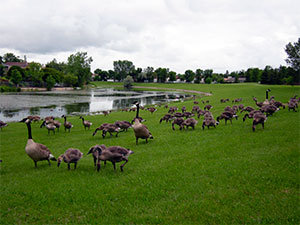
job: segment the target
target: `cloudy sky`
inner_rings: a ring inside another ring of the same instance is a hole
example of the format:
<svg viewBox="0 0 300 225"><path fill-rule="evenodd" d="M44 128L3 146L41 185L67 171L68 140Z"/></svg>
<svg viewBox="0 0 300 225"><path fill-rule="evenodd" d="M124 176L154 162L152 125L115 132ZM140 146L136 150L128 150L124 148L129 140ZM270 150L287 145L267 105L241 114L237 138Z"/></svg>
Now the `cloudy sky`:
<svg viewBox="0 0 300 225"><path fill-rule="evenodd" d="M79 51L86 51L93 59L92 70L98 68L106 70L113 69L113 60L131 60L135 66L145 68L150 65L155 68L162 67L181 73L188 69L212 69L216 72L235 71L255 67L264 68L267 64L276 67L285 64L286 54L284 50L286 44L290 42L296 42L300 36L300 0L294 0L16 0L12 1L0 0L0 56L10 51L21 57L26 55L28 61L46 63L55 58L59 61L66 61L68 56Z"/></svg>

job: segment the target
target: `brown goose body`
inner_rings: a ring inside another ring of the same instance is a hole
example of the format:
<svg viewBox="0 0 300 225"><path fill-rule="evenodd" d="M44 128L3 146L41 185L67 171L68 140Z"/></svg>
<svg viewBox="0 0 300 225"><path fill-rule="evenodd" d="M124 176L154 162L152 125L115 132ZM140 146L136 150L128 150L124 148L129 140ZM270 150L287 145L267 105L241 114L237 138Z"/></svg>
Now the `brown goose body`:
<svg viewBox="0 0 300 225"><path fill-rule="evenodd" d="M92 153L93 154L94 162L95 167L97 161L97 171L101 170L100 169L100 160L105 162L106 164L106 161L111 161L114 167L114 170L116 170L115 163L123 161L125 161L125 163L120 166L120 168L123 173L123 169L124 165L128 162L128 159L129 155L133 154L134 152L129 149L119 146L111 146L107 148L105 145L98 145L91 147L88 153L88 154Z"/></svg>
<svg viewBox="0 0 300 225"><path fill-rule="evenodd" d="M35 165L36 168L37 166L37 162L40 161L47 160L50 166L50 160L56 161L55 157L51 154L50 150L44 145L39 143L34 142L33 138L32 140L31 127L31 120L25 118L19 122L25 122L27 126L28 132L28 138L27 143L25 147L25 151L28 156L34 161Z"/></svg>
<svg viewBox="0 0 300 225"><path fill-rule="evenodd" d="M82 158L83 154L80 150L72 148L68 148L65 153L58 157L58 168L60 165L61 161L63 161L68 164L68 169L70 169L70 163L74 163L74 168L75 170L77 166L77 162Z"/></svg>
<svg viewBox="0 0 300 225"><path fill-rule="evenodd" d="M82 119L82 122L85 129L85 131L87 127L88 129L89 130L92 125L92 123L91 122L86 120L81 116L80 115L80 119Z"/></svg>

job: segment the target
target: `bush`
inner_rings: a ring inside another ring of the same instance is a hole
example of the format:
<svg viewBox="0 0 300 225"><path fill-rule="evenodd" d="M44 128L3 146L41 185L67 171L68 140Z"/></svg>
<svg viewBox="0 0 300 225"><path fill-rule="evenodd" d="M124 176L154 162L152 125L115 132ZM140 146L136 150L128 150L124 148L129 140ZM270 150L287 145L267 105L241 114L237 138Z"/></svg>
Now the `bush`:
<svg viewBox="0 0 300 225"><path fill-rule="evenodd" d="M0 92L19 92L22 90L18 87L19 88L15 87L3 86L0 86Z"/></svg>
<svg viewBox="0 0 300 225"><path fill-rule="evenodd" d="M124 80L124 88L128 90L130 90L131 89L133 85L131 84L134 82L132 77L128 75Z"/></svg>
<svg viewBox="0 0 300 225"><path fill-rule="evenodd" d="M54 86L56 81L55 80L51 75L49 75L46 80L46 86L48 91L52 91L51 90Z"/></svg>

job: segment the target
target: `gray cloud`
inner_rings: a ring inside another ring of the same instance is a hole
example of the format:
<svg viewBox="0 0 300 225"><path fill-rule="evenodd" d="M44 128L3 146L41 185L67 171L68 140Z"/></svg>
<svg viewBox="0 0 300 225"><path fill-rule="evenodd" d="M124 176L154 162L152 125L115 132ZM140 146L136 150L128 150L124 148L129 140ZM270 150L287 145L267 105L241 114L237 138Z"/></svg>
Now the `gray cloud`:
<svg viewBox="0 0 300 225"><path fill-rule="evenodd" d="M297 10L300 6L300 2L296 0L263 0L243 1L235 0L221 1L199 0L154 0L150 1L132 0L125 1L121 0L115 1L106 0L62 1L15 0L13 4L6 1L1 3L0 14L0 50L2 55L7 51L16 52L20 55L28 54L28 58L45 63L55 58L60 59L78 50L87 51L94 59L93 68L111 69L113 60L124 59L132 60L137 67L155 66L167 67L178 72L183 72L187 69L210 68L223 73L226 69L233 70L246 69L250 67L278 66L285 63L284 47L288 42L297 40L300 32L300 17Z"/></svg>

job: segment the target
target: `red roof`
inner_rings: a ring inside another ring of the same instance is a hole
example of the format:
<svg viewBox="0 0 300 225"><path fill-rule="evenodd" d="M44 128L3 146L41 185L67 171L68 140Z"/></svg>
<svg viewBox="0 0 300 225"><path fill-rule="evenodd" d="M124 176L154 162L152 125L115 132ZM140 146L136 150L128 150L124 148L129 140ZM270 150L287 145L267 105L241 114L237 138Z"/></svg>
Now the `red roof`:
<svg viewBox="0 0 300 225"><path fill-rule="evenodd" d="M9 69L11 66L18 66L22 68L24 68L28 66L28 63L26 62L7 62L3 64L6 66L8 66Z"/></svg>

